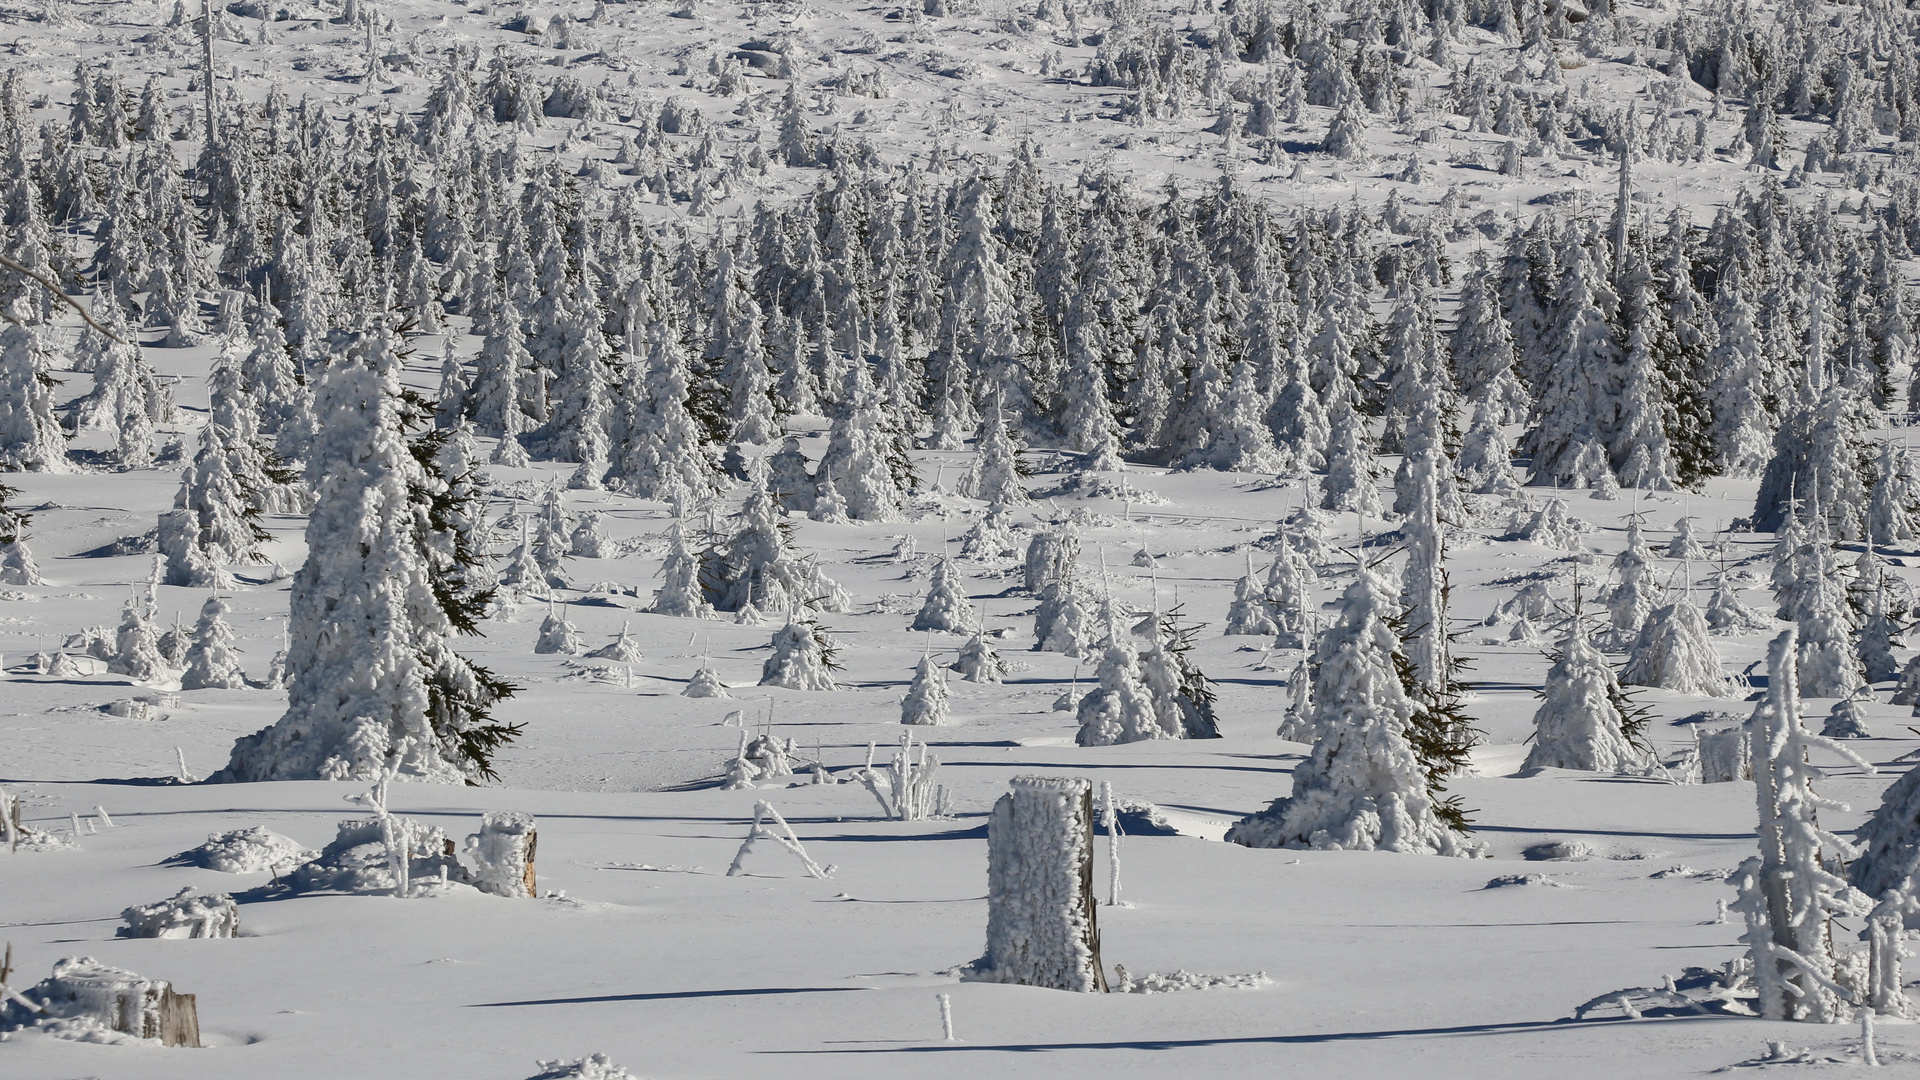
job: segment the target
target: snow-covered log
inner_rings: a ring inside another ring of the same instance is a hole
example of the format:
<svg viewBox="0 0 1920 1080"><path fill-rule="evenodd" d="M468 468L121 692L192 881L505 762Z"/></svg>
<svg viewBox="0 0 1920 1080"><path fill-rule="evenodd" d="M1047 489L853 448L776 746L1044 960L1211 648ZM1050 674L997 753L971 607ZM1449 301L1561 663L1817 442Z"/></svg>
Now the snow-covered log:
<svg viewBox="0 0 1920 1080"><path fill-rule="evenodd" d="M996 802L989 824L988 949L970 970L973 979L1082 992L1106 992L1108 988L1102 967L1092 879L1093 813L1090 782L1082 778L1014 777L1010 791Z"/></svg>

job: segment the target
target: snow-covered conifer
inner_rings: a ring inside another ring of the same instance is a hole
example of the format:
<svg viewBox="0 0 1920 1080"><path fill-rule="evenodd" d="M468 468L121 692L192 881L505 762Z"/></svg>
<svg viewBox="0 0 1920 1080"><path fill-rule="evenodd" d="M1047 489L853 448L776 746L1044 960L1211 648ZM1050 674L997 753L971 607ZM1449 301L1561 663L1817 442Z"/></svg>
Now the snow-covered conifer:
<svg viewBox="0 0 1920 1080"><path fill-rule="evenodd" d="M109 670L125 675L137 682L157 680L165 674L167 665L160 649L158 634L153 625L152 614L144 599L137 596L129 599L123 607L122 619L117 631L113 657L109 664Z"/></svg>
<svg viewBox="0 0 1920 1080"><path fill-rule="evenodd" d="M1543 703L1536 712L1534 744L1522 769L1553 768L1603 772L1624 772L1646 764L1650 756L1640 743L1644 719L1627 707L1625 695L1612 668L1591 641L1576 604L1576 612L1546 678Z"/></svg>
<svg viewBox="0 0 1920 1080"><path fill-rule="evenodd" d="M797 437L789 436L783 441L781 448L767 458L768 487L787 509L805 513L812 511L815 494L815 479L808 470L807 461Z"/></svg>
<svg viewBox="0 0 1920 1080"><path fill-rule="evenodd" d="M1471 424L1464 437L1455 465L1458 486L1468 493L1511 497L1518 494L1521 486L1519 477L1512 464L1512 451L1497 421L1498 405L1482 398L1474 403Z"/></svg>
<svg viewBox="0 0 1920 1080"><path fill-rule="evenodd" d="M257 492L247 477L235 473L234 465L252 448L240 446L235 435L219 423L209 423L202 429L200 445L194 461L184 470L174 509L160 515L156 543L167 561L166 583L180 586L226 588L232 585L228 564L259 559L255 547L270 537L258 523Z"/></svg>
<svg viewBox="0 0 1920 1080"><path fill-rule="evenodd" d="M1007 507L1001 503L992 503L980 514L961 538L961 557L977 561L997 561L1013 557L1017 549Z"/></svg>
<svg viewBox="0 0 1920 1080"><path fill-rule="evenodd" d="M587 654L589 658L606 660L614 663L629 664L639 663L643 658L642 652L638 644L630 635L630 622L623 622L621 630L612 642Z"/></svg>
<svg viewBox="0 0 1920 1080"><path fill-rule="evenodd" d="M1845 806L1816 794L1813 784L1827 775L1811 762L1809 751L1817 748L1837 754L1872 773L1872 767L1840 743L1811 734L1803 726L1797 688L1805 679L1795 672L1796 632L1790 628L1769 644L1768 691L1752 720L1752 771L1759 812L1759 857L1746 859L1733 878L1740 895L1733 907L1745 915L1747 947L1758 995L1757 1012L1766 1019L1831 1023L1847 1018L1846 993L1834 981L1831 921L1835 916L1864 915L1872 902L1828 868L1859 854L1853 846L1820 826L1816 816L1821 809L1845 811ZM1852 867L1856 880L1872 880L1878 816L1860 831L1868 853Z"/></svg>
<svg viewBox="0 0 1920 1080"><path fill-rule="evenodd" d="M1877 683L1895 678L1900 670L1893 650L1904 643L1904 625L1890 613L1884 571L1878 571L1872 580L1871 593L1856 641L1856 652L1862 667L1862 675L1867 683Z"/></svg>
<svg viewBox="0 0 1920 1080"><path fill-rule="evenodd" d="M203 606L186 655L181 684L183 690L207 689L237 689L246 686L246 681L237 654L232 632L225 619L230 607L220 597L210 597Z"/></svg>
<svg viewBox="0 0 1920 1080"><path fill-rule="evenodd" d="M1020 448L1011 435L1002 411L1001 394L995 392L992 405L982 416L976 444L977 453L960 487L961 494L990 503L1012 506L1027 503L1028 496L1020 477L1018 455Z"/></svg>
<svg viewBox="0 0 1920 1080"><path fill-rule="evenodd" d="M766 484L765 470L756 468L754 482L736 517L736 531L713 551L713 572L703 582L713 595L712 602L719 611L740 612L750 603L761 611L807 610L842 611L848 602L845 590L821 572L814 558L795 553L789 543L790 524Z"/></svg>
<svg viewBox="0 0 1920 1080"><path fill-rule="evenodd" d="M1653 610L1644 623L1620 676L1622 684L1657 687L1684 693L1724 698L1734 692L1713 644L1705 618L1687 590L1680 591L1672 602Z"/></svg>
<svg viewBox="0 0 1920 1080"><path fill-rule="evenodd" d="M1322 510L1349 511L1375 516L1382 513L1373 455L1367 443L1364 418L1356 412L1348 400L1343 397L1336 401L1331 411L1331 439L1326 453L1327 473L1322 486Z"/></svg>
<svg viewBox="0 0 1920 1080"><path fill-rule="evenodd" d="M1822 738L1849 739L1871 738L1872 734L1867 725L1864 705L1872 701L1872 690L1867 687L1860 687L1851 695L1838 701L1831 709L1823 724L1820 734Z"/></svg>
<svg viewBox="0 0 1920 1080"><path fill-rule="evenodd" d="M1585 548L1581 538L1587 524L1570 516L1564 500L1556 496L1547 498L1517 535L1520 539L1545 546L1568 551L1580 551Z"/></svg>
<svg viewBox="0 0 1920 1080"><path fill-rule="evenodd" d="M1006 672L1005 665L983 630L976 630L961 649L955 663L949 667L959 673L965 681L1000 684Z"/></svg>
<svg viewBox="0 0 1920 1080"><path fill-rule="evenodd" d="M677 489L694 499L704 499L717 492L718 480L704 447L699 427L687 408L691 378L684 352L671 329L663 324L654 329L650 352L643 371L630 373L622 391L617 426L622 439L613 449L610 477L618 482L620 490L643 498L662 499Z"/></svg>
<svg viewBox="0 0 1920 1080"><path fill-rule="evenodd" d="M682 696L693 698L729 698L726 685L719 677L717 672L705 661L689 679L682 691Z"/></svg>
<svg viewBox="0 0 1920 1080"><path fill-rule="evenodd" d="M1316 642L1312 688L1313 727L1320 733L1310 755L1294 772L1292 795L1235 824L1226 839L1251 847L1286 847L1470 855L1478 848L1464 833L1459 809L1434 801L1428 775L1408 738L1419 705L1407 694L1399 668L1406 662L1394 629L1391 594L1375 569L1363 565L1343 596L1340 615Z"/></svg>
<svg viewBox="0 0 1920 1080"><path fill-rule="evenodd" d="M913 480L911 466L898 425L887 415L883 400L871 383L865 362L852 363L843 382L843 398L836 408L826 448L817 471L823 483L832 482L845 502L845 517L861 521L886 522L898 520Z"/></svg>
<svg viewBox="0 0 1920 1080"><path fill-rule="evenodd" d="M837 689L831 673L840 666L834 661L835 645L824 629L814 620L792 617L771 639L772 654L764 663L759 685L813 691Z"/></svg>
<svg viewBox="0 0 1920 1080"><path fill-rule="evenodd" d="M31 516L9 506L8 501L20 495L18 490L0 482L0 584L19 586L41 584L42 580L36 563L25 541L26 529Z"/></svg>
<svg viewBox="0 0 1920 1080"><path fill-rule="evenodd" d="M1884 547L1915 539L1920 533L1915 520L1915 511L1920 508L1920 480L1916 480L1907 451L1888 442L1883 443L1875 468L1875 479L1869 498L1867 511L1868 541L1876 547Z"/></svg>
<svg viewBox="0 0 1920 1080"><path fill-rule="evenodd" d="M810 520L834 524L844 524L851 521L847 500L841 494L831 473L823 473L817 480L813 507L806 513Z"/></svg>
<svg viewBox="0 0 1920 1080"><path fill-rule="evenodd" d="M903 700L901 723L911 725L945 725L948 721L948 703L949 693L946 669L935 662L930 654L924 656L918 664L906 696Z"/></svg>
<svg viewBox="0 0 1920 1080"><path fill-rule="evenodd" d="M292 588L289 707L279 722L237 741L222 779L243 782L289 778L365 779L390 773L446 783L490 778L492 753L521 729L491 718L489 709L515 689L453 651L453 635L476 633L488 598L468 585L468 573L483 558L453 522L472 518L471 491L439 475L428 444L410 445L406 434L431 418L399 389L399 362L389 338L373 332L340 341L342 356L323 375L316 398L317 438L306 467L318 499L306 530L308 561L295 576Z"/></svg>
<svg viewBox="0 0 1920 1080"><path fill-rule="evenodd" d="M53 382L35 331L16 316L0 332L0 470L60 473L71 471L64 435L54 414Z"/></svg>
<svg viewBox="0 0 1920 1080"><path fill-rule="evenodd" d="M1612 648L1622 649L1630 647L1639 639L1642 627L1655 605L1653 574L1654 554L1645 539L1639 514L1629 517L1625 547L1615 556L1612 566L1618 580L1607 596L1611 624L1609 639Z"/></svg>
<svg viewBox="0 0 1920 1080"><path fill-rule="evenodd" d="M1091 615L1081 597L1073 565L1057 565L1041 590L1035 614L1035 650L1060 653L1076 657L1083 656L1092 640Z"/></svg>
<svg viewBox="0 0 1920 1080"><path fill-rule="evenodd" d="M659 572L663 584L655 593L650 610L657 614L690 618L712 618L714 609L706 599L700 579L701 560L688 543L683 522L676 519L668 528L668 552Z"/></svg>
<svg viewBox="0 0 1920 1080"><path fill-rule="evenodd" d="M909 628L916 631L972 632L976 622L973 609L965 594L963 582L950 559L942 558L936 563L923 605Z"/></svg>
<svg viewBox="0 0 1920 1080"><path fill-rule="evenodd" d="M1246 573L1236 582L1234 596L1228 607L1223 634L1230 635L1269 636L1279 633L1279 625L1273 615L1265 586L1255 580L1250 552L1247 557ZM1278 559L1274 570L1278 571Z"/></svg>
<svg viewBox="0 0 1920 1080"><path fill-rule="evenodd" d="M613 558L619 556L619 547L605 532L606 514L600 511L593 510L580 514L569 537L568 554L574 557L598 559Z"/></svg>
<svg viewBox="0 0 1920 1080"><path fill-rule="evenodd" d="M1491 270L1484 253L1477 252L1463 291L1461 306L1453 335L1451 354L1455 381L1462 396L1474 404L1474 426L1484 421L1497 432L1499 425L1524 421L1532 400L1512 369L1516 360L1511 328L1500 306L1497 275Z"/></svg>
<svg viewBox="0 0 1920 1080"><path fill-rule="evenodd" d="M1707 552L1700 544L1694 530L1694 517L1682 516L1675 524L1675 536L1666 549L1665 553L1667 558L1691 561L1697 561L1707 559Z"/></svg>
<svg viewBox="0 0 1920 1080"><path fill-rule="evenodd" d="M1137 651L1122 635L1115 634L1104 650L1098 671L1098 686L1080 700L1076 714L1080 727L1075 739L1080 746L1100 746L1156 739L1180 738L1176 717L1174 726L1166 726L1143 677Z"/></svg>
<svg viewBox="0 0 1920 1080"><path fill-rule="evenodd" d="M533 651L537 654L577 655L584 650L584 641L577 627L568 619L564 608L556 608L549 600L549 608L539 630L539 634Z"/></svg>

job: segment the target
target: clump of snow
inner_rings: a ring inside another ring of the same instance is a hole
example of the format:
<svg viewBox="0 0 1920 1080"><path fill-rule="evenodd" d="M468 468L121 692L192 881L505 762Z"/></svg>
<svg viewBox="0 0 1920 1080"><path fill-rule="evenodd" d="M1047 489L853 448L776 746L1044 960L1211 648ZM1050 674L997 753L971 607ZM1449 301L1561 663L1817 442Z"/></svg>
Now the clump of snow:
<svg viewBox="0 0 1920 1080"><path fill-rule="evenodd" d="M116 932L119 937L183 939L206 938L230 938L239 935L239 910L230 894L199 894L190 886L180 890L174 897L146 905L138 905L125 909L122 914L125 925Z"/></svg>
<svg viewBox="0 0 1920 1080"><path fill-rule="evenodd" d="M1594 849L1588 845L1574 841L1553 841L1532 846L1523 850L1522 857L1530 861L1576 861L1588 859L1594 855Z"/></svg>
<svg viewBox="0 0 1920 1080"><path fill-rule="evenodd" d="M1497 876L1489 880L1483 888L1488 890L1516 886L1542 886L1564 888L1565 885L1545 875L1537 874L1513 874Z"/></svg>
<svg viewBox="0 0 1920 1080"><path fill-rule="evenodd" d="M574 1061L556 1060L536 1061L536 1067L543 1070L528 1080L632 1080L631 1075L625 1068L612 1062L605 1054L596 1053Z"/></svg>
<svg viewBox="0 0 1920 1080"><path fill-rule="evenodd" d="M1118 993L1152 994L1199 990L1226 989L1254 989L1271 984L1272 980L1263 972L1221 975L1198 974L1180 970L1169 973L1151 973L1137 978L1128 974L1123 966L1115 965L1118 978L1111 990Z"/></svg>
<svg viewBox="0 0 1920 1080"><path fill-rule="evenodd" d="M317 853L286 837L259 826L210 834L206 843L175 855L170 861L228 873L285 872L316 857Z"/></svg>

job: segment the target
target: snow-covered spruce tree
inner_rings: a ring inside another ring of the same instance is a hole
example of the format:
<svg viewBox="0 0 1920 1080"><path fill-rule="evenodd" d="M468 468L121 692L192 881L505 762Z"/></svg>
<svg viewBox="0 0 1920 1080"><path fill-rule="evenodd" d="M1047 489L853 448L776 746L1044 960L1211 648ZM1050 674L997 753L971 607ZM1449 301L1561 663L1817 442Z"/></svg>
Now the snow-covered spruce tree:
<svg viewBox="0 0 1920 1080"><path fill-rule="evenodd" d="M235 474L233 466L242 449L233 445L236 437L222 425L210 422L202 429L199 450L183 474L174 509L159 516L156 541L167 562L165 583L178 586L224 589L234 585L228 565L246 561L264 561L255 548L271 537L260 525L254 489L244 477Z"/></svg>
<svg viewBox="0 0 1920 1080"><path fill-rule="evenodd" d="M143 362L134 334L117 315L119 304L111 303L104 323L124 341L114 341L90 326L83 329L80 350L83 358L92 358L93 390L74 403L72 421L76 431L96 429L111 433L115 440L114 463L122 469L144 468L152 464L154 427L171 409L171 400L148 365Z"/></svg>
<svg viewBox="0 0 1920 1080"><path fill-rule="evenodd" d="M1872 901L1828 868L1858 854L1853 846L1818 825L1819 809L1846 811L1846 807L1816 794L1813 784L1827 775L1809 760L1809 750L1819 749L1842 756L1871 774L1873 768L1841 743L1810 734L1803 725L1797 688L1803 680L1795 671L1796 631L1789 629L1773 640L1768 649L1768 690L1751 723L1752 772L1759 814L1759 856L1745 860L1733 878L1740 895L1733 907L1745 916L1745 940L1758 993L1757 1012L1766 1019L1830 1023L1848 1019L1847 992L1835 983L1831 919L1866 914ZM1853 866L1856 880L1872 881L1876 817L1860 830L1869 852Z"/></svg>
<svg viewBox="0 0 1920 1080"><path fill-rule="evenodd" d="M808 470L807 460L797 437L788 436L777 451L766 458L769 490L789 509L804 513L812 511L815 495L815 478Z"/></svg>
<svg viewBox="0 0 1920 1080"><path fill-rule="evenodd" d="M1542 692L1544 701L1536 712L1534 744L1522 769L1553 768L1602 772L1625 772L1646 765L1651 756L1644 744L1645 713L1632 707L1611 667L1590 639L1576 595L1574 614L1547 676Z"/></svg>
<svg viewBox="0 0 1920 1080"><path fill-rule="evenodd" d="M1833 706L1823 724L1820 734L1823 738L1871 738L1872 734L1867 725L1865 705L1872 702L1873 696L1871 687L1861 687L1848 697L1840 700Z"/></svg>
<svg viewBox="0 0 1920 1080"><path fill-rule="evenodd" d="M56 384L47 371L47 362L34 329L22 323L18 313L0 332L0 471L20 471L62 473L71 471L64 435L54 414L53 388Z"/></svg>
<svg viewBox="0 0 1920 1080"><path fill-rule="evenodd" d="M1532 457L1532 483L1582 488L1598 485L1591 466L1581 463L1582 454L1614 430L1617 404L1612 396L1619 376L1620 353L1600 304L1600 291L1606 289L1581 244L1577 227L1569 225L1561 247L1561 278L1555 299L1553 323L1546 332L1555 361L1543 370L1544 378L1536 388L1535 421L1522 446Z"/></svg>
<svg viewBox="0 0 1920 1080"><path fill-rule="evenodd" d="M810 691L832 690L838 688L831 674L840 667L834 658L837 646L815 620L793 616L771 639L772 654L764 663L759 685Z"/></svg>
<svg viewBox="0 0 1920 1080"><path fill-rule="evenodd" d="M1273 615L1265 585L1256 580L1249 551L1245 574L1236 581L1234 596L1229 605L1223 630L1224 635L1270 636L1279 633L1279 625Z"/></svg>
<svg viewBox="0 0 1920 1080"><path fill-rule="evenodd" d="M1823 528L1814 527L1808 542L1794 558L1798 579L1785 598L1784 615L1797 625L1795 668L1799 677L1798 693L1811 697L1845 697L1865 680L1854 642L1858 627L1855 613L1847 598L1845 581Z"/></svg>
<svg viewBox="0 0 1920 1080"><path fill-rule="evenodd" d="M1403 528L1409 556L1402 577L1400 628L1408 692L1421 710L1416 722L1410 726L1406 735L1430 777L1430 786L1440 791L1446 777L1465 771L1479 734L1462 707L1465 690L1458 676L1465 663L1453 654L1448 611L1449 588L1445 563L1445 518L1442 511L1443 457L1431 435L1417 435L1418 448L1408 456L1407 515Z"/></svg>
<svg viewBox="0 0 1920 1080"><path fill-rule="evenodd" d="M1455 468L1458 487L1467 493L1510 497L1519 494L1520 478L1512 464L1512 450L1500 428L1497 418L1500 405L1482 398L1473 404L1471 423L1462 441Z"/></svg>
<svg viewBox="0 0 1920 1080"><path fill-rule="evenodd" d="M1906 448L1896 448L1890 440L1883 443L1874 471L1875 477L1867 509L1868 542L1882 548L1913 540L1920 535L1920 526L1916 525L1915 514L1920 508L1920 479L1916 479Z"/></svg>
<svg viewBox="0 0 1920 1080"><path fill-rule="evenodd" d="M584 651L584 640L578 629L567 617L564 607L556 607L550 599L547 614L543 620L533 651L537 654L577 655Z"/></svg>
<svg viewBox="0 0 1920 1080"><path fill-rule="evenodd" d="M1474 403L1474 425L1479 425L1483 418L1497 433L1498 425L1523 422L1531 405L1531 398L1513 370L1516 358L1511 328L1501 308L1497 278L1483 252L1476 252L1466 281L1452 341L1451 354L1455 381L1462 397Z"/></svg>
<svg viewBox="0 0 1920 1080"><path fill-rule="evenodd" d="M977 453L959 488L961 494L992 504L1016 506L1029 501L1021 476L1018 456L1020 447L1009 431L1001 406L1002 395L996 392L991 407L983 413L976 442Z"/></svg>
<svg viewBox="0 0 1920 1080"><path fill-rule="evenodd" d="M939 726L948 723L948 703L949 693L946 669L934 661L929 653L918 664L906 695L902 702L902 724Z"/></svg>
<svg viewBox="0 0 1920 1080"><path fill-rule="evenodd" d="M1176 731L1176 737L1198 739L1220 738L1214 704L1216 697L1209 680L1193 661L1190 654L1200 626L1183 623L1179 606L1163 613L1157 611L1135 628L1135 634L1145 633L1150 643L1139 650L1141 680L1148 689L1161 729Z"/></svg>
<svg viewBox="0 0 1920 1080"><path fill-rule="evenodd" d="M1725 475L1745 477L1758 475L1767 463L1775 422L1766 402L1770 394L1768 371L1752 309L1747 299L1739 261L1732 258L1718 284L1713 309L1718 341L1708 356L1708 369L1713 373L1708 387L1715 406L1711 432L1717 470Z"/></svg>
<svg viewBox="0 0 1920 1080"><path fill-rule="evenodd" d="M1265 588L1267 607L1276 625L1274 648L1307 649L1309 639L1307 628L1315 604L1308 590L1316 578L1311 563L1289 544L1284 544L1269 568Z"/></svg>
<svg viewBox="0 0 1920 1080"><path fill-rule="evenodd" d="M1865 405L1856 391L1841 380L1822 377L1815 366L1799 394L1804 404L1790 414L1774 435L1773 454L1766 464L1751 521L1755 530L1776 531L1790 513L1794 500L1820 507L1827 526L1839 540L1857 540L1866 535L1868 499L1862 471L1867 462L1865 447Z"/></svg>
<svg viewBox="0 0 1920 1080"><path fill-rule="evenodd" d="M590 510L579 515L570 534L567 552L571 557L597 559L616 558L619 554L619 547L605 531L606 513L596 510Z"/></svg>
<svg viewBox="0 0 1920 1080"><path fill-rule="evenodd" d="M1708 558L1708 552L1700 543L1695 531L1694 518L1687 516L1677 520L1675 526L1675 536L1664 551L1667 558L1686 561L1699 561Z"/></svg>
<svg viewBox="0 0 1920 1080"><path fill-rule="evenodd" d="M25 541L26 529L31 520L30 515L9 506L9 501L19 497L19 490L0 483L0 584L17 586L42 584L42 580L36 563Z"/></svg>
<svg viewBox="0 0 1920 1080"><path fill-rule="evenodd" d="M1097 674L1098 686L1081 698L1075 714L1080 726L1075 741L1082 746L1100 746L1156 739L1180 738L1177 717L1164 717L1155 706L1153 693L1146 685L1136 649L1123 634L1113 633L1103 653Z"/></svg>
<svg viewBox="0 0 1920 1080"><path fill-rule="evenodd" d="M606 660L614 663L629 664L639 663L643 658L642 650L630 634L630 622L623 621L622 628L613 641L587 654L590 658Z"/></svg>
<svg viewBox="0 0 1920 1080"><path fill-rule="evenodd" d="M1640 514L1634 514L1629 519L1625 546L1613 559L1613 568L1618 580L1607 596L1611 625L1608 640L1611 649L1629 649L1639 640L1642 627L1655 606L1653 574L1654 554L1645 539Z"/></svg>
<svg viewBox="0 0 1920 1080"><path fill-rule="evenodd" d="M1893 649L1904 644L1905 625L1890 613L1887 601L1888 591L1883 570L1875 575L1871 594L1856 642L1856 650L1865 682L1869 684L1895 679L1900 669Z"/></svg>
<svg viewBox="0 0 1920 1080"><path fill-rule="evenodd" d="M961 674L962 678L969 682L1000 684L1007 670L1004 663L983 630L976 630L962 647L951 669Z"/></svg>
<svg viewBox="0 0 1920 1080"><path fill-rule="evenodd" d="M165 675L167 665L159 646L159 640L146 599L137 595L130 598L123 607L122 619L116 633L113 656L108 665L110 671L125 675L137 682L157 680Z"/></svg>
<svg viewBox="0 0 1920 1080"><path fill-rule="evenodd" d="M1663 688L1683 693L1717 697L1730 696L1734 691L1713 644L1706 618L1691 597L1690 590L1683 589L1666 605L1656 608L1644 623L1619 677L1623 684Z"/></svg>
<svg viewBox="0 0 1920 1080"><path fill-rule="evenodd" d="M1519 539L1562 550L1579 552L1585 549L1580 535L1592 526L1571 516L1563 499L1556 496L1547 498L1522 529L1516 534Z"/></svg>
<svg viewBox="0 0 1920 1080"><path fill-rule="evenodd" d="M750 604L761 611L845 610L848 602L844 589L822 573L812 557L795 554L790 543L790 525L783 510L766 485L765 469L755 468L753 483L735 519L735 531L702 558L710 570L701 581L713 606L719 611L738 612Z"/></svg>
<svg viewBox="0 0 1920 1080"><path fill-rule="evenodd" d="M292 581L289 708L278 722L236 742L229 764L216 778L241 782L294 778L369 779L389 773L431 781L471 783L493 778L492 755L522 729L493 719L488 710L516 689L452 650L453 636L475 633L491 597L468 587L468 575L482 557L449 522L472 514L456 503L472 490L451 484L433 465L433 434L409 441L407 434L431 421L427 403L400 390L398 358L384 332L349 335L337 343L338 360L322 375L316 397L319 436L307 463L308 477L318 498L306 532L309 559Z"/></svg>
<svg viewBox="0 0 1920 1080"><path fill-rule="evenodd" d="M976 620L961 579L951 560L943 558L936 563L923 605L909 628L916 631L972 632Z"/></svg>
<svg viewBox="0 0 1920 1080"><path fill-rule="evenodd" d="M193 632L191 643L186 654L181 690L212 689L239 689L247 684L238 657L232 632L225 619L230 607L220 597L212 596L204 604Z"/></svg>
<svg viewBox="0 0 1920 1080"><path fill-rule="evenodd" d="M1004 504L995 503L988 506L961 537L961 557L977 561L997 561L1012 557L1017 549L1008 509Z"/></svg>
<svg viewBox="0 0 1920 1080"><path fill-rule="evenodd" d="M701 582L701 558L688 544L683 520L677 519L668 528L668 551L659 572L663 584L655 593L650 610L657 614L690 618L712 618L715 611L706 598Z"/></svg>
<svg viewBox="0 0 1920 1080"><path fill-rule="evenodd" d="M1470 855L1479 849L1464 832L1464 815L1457 805L1436 802L1429 776L1407 736L1421 707L1407 694L1390 590L1373 567L1363 566L1343 596L1340 614L1316 643L1312 687L1313 726L1320 734L1308 759L1295 769L1292 795L1233 825L1225 838L1250 847L1286 847Z"/></svg>
<svg viewBox="0 0 1920 1080"><path fill-rule="evenodd" d="M1770 630L1774 623L1760 612L1756 612L1739 599L1739 593L1723 565L1716 575L1714 592L1705 613L1708 625L1715 634L1740 635Z"/></svg>
<svg viewBox="0 0 1920 1080"><path fill-rule="evenodd" d="M1041 590L1035 614L1035 651L1054 652L1077 657L1084 656L1094 637L1090 625L1092 617L1083 600L1073 564L1062 564L1055 566Z"/></svg>
<svg viewBox="0 0 1920 1080"><path fill-rule="evenodd" d="M706 453L700 428L688 408L691 376L684 353L671 329L663 324L654 329L650 352L643 371L630 372L621 393L616 428L620 439L613 449L610 477L623 492L643 498L666 499L676 490L697 501L712 496L718 489L718 478Z"/></svg>
<svg viewBox="0 0 1920 1080"><path fill-rule="evenodd" d="M1326 453L1327 471L1322 487L1321 509L1337 511L1350 511L1375 516L1381 513L1374 458L1367 440L1365 418L1356 412L1348 400L1342 396L1330 410L1331 436Z"/></svg>
<svg viewBox="0 0 1920 1080"><path fill-rule="evenodd" d="M845 504L846 516L852 520L882 522L896 521L915 480L904 434L888 414L884 402L871 383L865 362L854 362L843 381L843 399L835 409L826 448L816 473L824 480L831 478Z"/></svg>

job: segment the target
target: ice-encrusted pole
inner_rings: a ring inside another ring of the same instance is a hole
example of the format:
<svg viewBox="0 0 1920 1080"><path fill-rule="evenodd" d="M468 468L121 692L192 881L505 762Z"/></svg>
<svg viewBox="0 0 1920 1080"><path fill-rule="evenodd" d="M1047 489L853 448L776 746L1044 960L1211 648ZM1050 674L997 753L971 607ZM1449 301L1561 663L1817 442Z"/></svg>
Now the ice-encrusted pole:
<svg viewBox="0 0 1920 1080"><path fill-rule="evenodd" d="M1014 777L1010 791L998 800L990 817L987 950L972 967L974 979L1081 992L1106 992L1108 988L1102 966L1092 880L1093 812L1090 782L1086 778Z"/></svg>
<svg viewBox="0 0 1920 1080"><path fill-rule="evenodd" d="M953 1028L951 1004L951 995L946 993L937 994L940 1010L944 1041L956 1041Z"/></svg>
<svg viewBox="0 0 1920 1080"><path fill-rule="evenodd" d="M1120 893L1120 862L1121 830L1115 800L1110 782L1101 781L1102 821L1108 832L1109 840L1109 897L1108 906L1118 906Z"/></svg>

